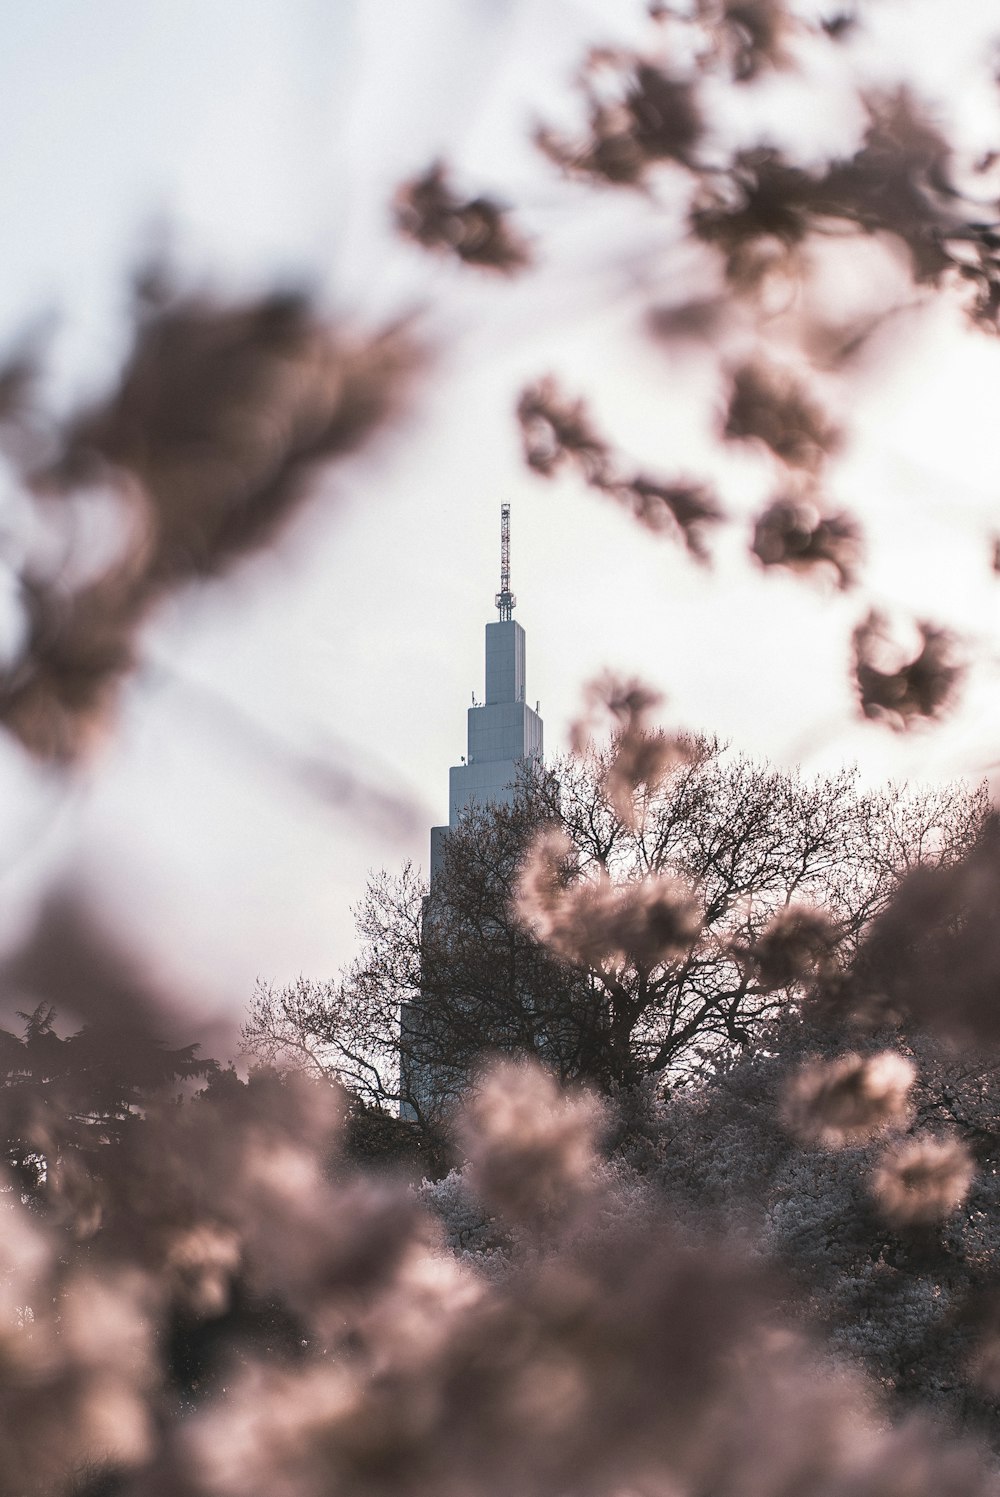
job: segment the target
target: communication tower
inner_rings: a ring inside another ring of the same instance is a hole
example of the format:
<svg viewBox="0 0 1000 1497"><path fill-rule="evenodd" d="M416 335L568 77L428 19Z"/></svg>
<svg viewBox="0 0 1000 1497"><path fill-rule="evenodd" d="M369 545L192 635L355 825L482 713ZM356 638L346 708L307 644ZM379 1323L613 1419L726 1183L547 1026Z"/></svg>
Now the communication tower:
<svg viewBox="0 0 1000 1497"><path fill-rule="evenodd" d="M511 621L513 609L516 605L516 598L510 589L510 503L502 503L501 508L501 588L494 599L501 621Z"/></svg>

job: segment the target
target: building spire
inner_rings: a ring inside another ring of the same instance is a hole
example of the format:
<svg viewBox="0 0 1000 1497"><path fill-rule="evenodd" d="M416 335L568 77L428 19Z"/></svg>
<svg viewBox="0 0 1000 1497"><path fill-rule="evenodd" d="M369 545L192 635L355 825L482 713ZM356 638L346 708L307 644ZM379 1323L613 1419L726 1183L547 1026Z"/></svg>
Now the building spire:
<svg viewBox="0 0 1000 1497"><path fill-rule="evenodd" d="M510 589L510 503L502 503L501 508L501 590L497 594L495 600L501 622L512 620L512 612L516 604L516 598Z"/></svg>

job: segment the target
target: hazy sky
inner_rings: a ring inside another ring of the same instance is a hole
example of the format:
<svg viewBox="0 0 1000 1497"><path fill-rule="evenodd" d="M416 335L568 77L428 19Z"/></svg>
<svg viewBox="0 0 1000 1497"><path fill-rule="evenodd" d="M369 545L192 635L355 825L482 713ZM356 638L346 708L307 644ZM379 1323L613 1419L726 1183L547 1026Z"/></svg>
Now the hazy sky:
<svg viewBox="0 0 1000 1497"><path fill-rule="evenodd" d="M0 59L1 333L13 336L39 314L59 312L55 390L62 399L101 385L121 352L124 272L164 225L183 267L233 291L300 279L362 322L417 311L437 361L406 422L360 458L331 473L319 502L270 556L167 607L145 634L145 668L126 694L119 737L66 795L2 748L9 940L59 868L85 877L95 903L200 1011L239 1010L256 976L329 975L350 951L349 909L371 864L426 859L426 827L446 817L447 769L465 749L465 707L482 686L482 633L497 585L499 502L512 502L516 615L528 630L528 697L540 699L548 746L561 749L583 682L607 665L648 676L669 695L668 721L717 732L742 748L815 768L857 759L868 777L980 774L1000 755L1000 600L983 539L998 523L996 446L1000 372L996 343L961 336L951 314L914 325L856 387L857 441L834 475L836 496L863 509L869 529L871 595L960 629L981 657L961 713L942 728L901 741L854 719L843 667L861 601L753 570L737 527L708 575L567 479L549 486L523 472L511 410L520 383L551 368L592 396L600 420L640 463L722 476L735 509L749 517L768 490L762 463L713 451L714 393L708 364L649 345L640 327L657 230L646 203L612 193L600 204L557 182L526 142L533 119L567 112L566 82L585 43L641 34L642 9L619 0L352 0L48 0L7 6ZM547 248L536 273L510 287L440 265L392 239L386 207L395 184L443 152L468 182L523 201L525 222ZM968 141L1000 139L996 100L971 82L986 45L988 7L943 7L938 0L887 0L871 13L886 32L905 13L904 42L869 47L870 76L915 71ZM272 736L298 751L328 755L411 804L410 828L395 832L370 812L331 810L274 761ZM789 78L776 84L788 129L805 149L844 121Z"/></svg>

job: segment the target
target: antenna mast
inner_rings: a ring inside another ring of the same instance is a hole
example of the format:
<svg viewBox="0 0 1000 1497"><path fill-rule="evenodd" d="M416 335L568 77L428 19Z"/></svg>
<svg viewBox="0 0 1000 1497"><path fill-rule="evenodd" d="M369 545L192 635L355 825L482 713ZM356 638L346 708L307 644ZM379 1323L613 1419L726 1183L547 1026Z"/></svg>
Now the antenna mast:
<svg viewBox="0 0 1000 1497"><path fill-rule="evenodd" d="M510 590L510 503L502 503L501 508L501 589L496 596L495 601L501 621L508 621L512 619L512 611L516 604L516 598Z"/></svg>

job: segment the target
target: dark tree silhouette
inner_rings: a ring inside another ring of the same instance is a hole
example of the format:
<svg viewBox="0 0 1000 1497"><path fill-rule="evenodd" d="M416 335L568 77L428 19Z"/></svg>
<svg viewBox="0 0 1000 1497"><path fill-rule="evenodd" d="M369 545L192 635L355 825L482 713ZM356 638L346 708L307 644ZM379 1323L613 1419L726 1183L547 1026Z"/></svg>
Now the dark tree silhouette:
<svg viewBox="0 0 1000 1497"><path fill-rule="evenodd" d="M361 913L373 945L343 983L262 996L254 1021L263 1048L294 1049L320 1076L212 1073L205 1095L177 1104L173 1087L203 1070L189 1050L164 1051L154 997L56 909L3 974L29 1030L1 1037L11 1161L0 1230L0 1492L5 1497L242 1497L250 1493L498 1497L651 1492L988 1497L997 1476L938 1420L895 1420L899 1397L975 1418L1000 1387L996 1273L997 834L976 796L862 798L845 778L810 784L647 731L648 694L632 686L598 694L622 737L563 766L559 797L535 786L537 822L460 828L447 854L460 872L426 917L415 873L375 883ZM824 572L859 594L852 667L859 712L903 730L943 714L960 684L958 642L921 606L917 651L895 653L864 570L865 494L833 503L831 476L851 451L852 371L886 327L936 305L991 333L1000 322L1000 257L993 150L975 159L902 78L874 93L850 63L867 25L893 6L824 13L774 0L650 0L648 45L592 49L580 66L577 125L553 126L549 100L538 100L537 147L576 188L583 217L600 195L632 193L656 226L627 269L652 337L709 354L717 443L765 464L770 488L745 538L757 565ZM0 671L2 727L62 785L114 723L117 690L142 660L142 629L160 604L267 546L307 497L313 473L368 439L399 405L413 351L399 330L360 331L295 294L232 299L178 294L153 274L140 283L133 339L116 384L82 411L48 412L32 349L18 349L0 374L0 435L26 519L5 557L21 612ZM345 1155L345 1099L323 1076L342 1071L370 1103L394 1098L399 1009L434 999L433 1019L414 1034L452 1036L451 1091L481 1048L524 1048L610 1092L628 1082L630 1157L601 1161L611 1107L518 1060L478 1075L454 1128L468 1168L433 1188L442 1202L468 1190L491 1223L492 1259L451 1252L412 1189L387 1173L359 1175ZM732 508L725 480L635 463L603 430L603 414L537 369L516 404L528 463L540 485L563 468L706 561ZM395 221L417 248L458 257L461 273L531 274L550 246L443 162L398 190ZM775 73L795 69L846 107L843 140L808 157L769 114ZM96 564L74 511L98 489L121 546ZM849 314L827 292L846 267L864 293ZM865 1364L875 1380L828 1364L831 1349ZM642 1100L685 1077L646 1119ZM84 1026L60 1039L51 1007Z"/></svg>
<svg viewBox="0 0 1000 1497"><path fill-rule="evenodd" d="M985 792L961 789L864 795L851 771L814 782L731 755L712 739L681 740L678 763L635 790L635 803L623 803L618 778L627 742L634 771L637 743L655 760L664 736L644 732L554 763L550 774L524 774L515 806L472 806L449 835L431 893L412 867L373 876L356 914L362 954L338 980L258 990L243 1034L250 1052L264 1060L303 1063L314 1073L336 1075L370 1103L403 1103L422 1118L452 1107L485 1056L496 1052L538 1055L562 1080L586 1080L607 1093L654 1079L669 1089L713 1070L733 1051L746 1050L820 961L839 968L910 866L952 864L973 844L987 810Z"/></svg>
<svg viewBox="0 0 1000 1497"><path fill-rule="evenodd" d="M66 1036L58 1033L55 1008L42 1003L31 1012L20 1013L22 1033L0 1029L0 1131L7 1160L20 1185L22 1198L41 1210L57 1213L70 1197L72 1211L80 1207L73 1195L108 1169L115 1170L121 1158L108 1152L121 1143L128 1129L141 1123L145 1108L184 1089L184 1083L208 1079L219 1069L215 1060L198 1058L198 1044L173 1049L155 1040L141 1024L93 1022Z"/></svg>

